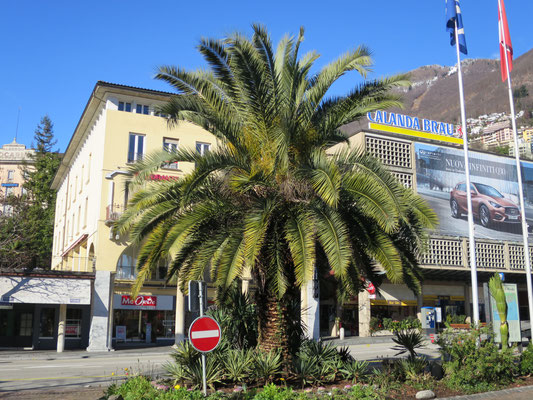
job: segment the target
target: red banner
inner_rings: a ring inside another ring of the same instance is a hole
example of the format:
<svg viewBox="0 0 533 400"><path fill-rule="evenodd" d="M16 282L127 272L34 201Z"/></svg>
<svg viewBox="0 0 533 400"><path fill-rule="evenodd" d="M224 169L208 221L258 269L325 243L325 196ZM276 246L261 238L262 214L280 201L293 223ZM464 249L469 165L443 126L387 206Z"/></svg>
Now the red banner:
<svg viewBox="0 0 533 400"><path fill-rule="evenodd" d="M130 298L132 297L128 295L122 295L121 300L121 305L136 306L141 306L156 307L157 305L157 296L152 296L142 295L138 296L134 299Z"/></svg>

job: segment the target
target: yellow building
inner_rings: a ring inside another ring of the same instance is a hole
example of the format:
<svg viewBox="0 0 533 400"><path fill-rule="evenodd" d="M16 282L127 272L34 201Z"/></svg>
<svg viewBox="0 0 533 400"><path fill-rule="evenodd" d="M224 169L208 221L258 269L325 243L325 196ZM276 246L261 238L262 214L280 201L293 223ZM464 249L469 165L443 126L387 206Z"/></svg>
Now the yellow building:
<svg viewBox="0 0 533 400"><path fill-rule="evenodd" d="M24 182L24 166L33 163L32 155L34 154L34 149L27 149L25 145L17 143L15 139L9 144L4 144L0 149L0 201L3 205L0 209L0 213L3 213L7 211L5 201L9 195L19 196L23 194L23 190L22 186Z"/></svg>
<svg viewBox="0 0 533 400"><path fill-rule="evenodd" d="M176 292L176 286L165 284L166 265L162 265L152 280L146 283L138 298L129 299L130 285L135 277L136 249L129 245L128 238L114 235L111 228L113 223L123 212L130 193L126 182L129 176L128 167L150 153L161 149L190 148L203 153L216 145L214 136L199 127L185 122L174 128L169 128L167 118L157 112L157 107L169 100L169 93L131 87L103 82L97 82L72 137L52 186L57 192L52 263L52 269L60 270L96 272L89 350L110 349L114 337L118 341L174 341L176 334L183 335L183 296ZM181 162L162 169L151 177L155 180L175 179L190 171L195 165ZM176 303L180 311L176 314Z"/></svg>

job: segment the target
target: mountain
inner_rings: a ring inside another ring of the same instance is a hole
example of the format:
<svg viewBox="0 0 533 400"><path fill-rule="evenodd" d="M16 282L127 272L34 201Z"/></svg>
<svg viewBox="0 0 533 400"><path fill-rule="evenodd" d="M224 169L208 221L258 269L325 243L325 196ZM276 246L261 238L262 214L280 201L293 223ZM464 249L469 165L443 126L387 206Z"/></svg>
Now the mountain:
<svg viewBox="0 0 533 400"><path fill-rule="evenodd" d="M437 65L430 65L421 67L409 72L411 82L411 86L402 90L404 97L404 109L398 111L405 114L458 124L460 120L460 112L456 66L449 67ZM507 84L501 81L500 61L488 59L465 59L462 64L467 118L475 118L481 115L496 112L504 112L509 113L509 104ZM522 90L522 97L515 97L516 112L525 110L524 118L531 120L533 109L533 49L514 60L513 69L511 74L514 91L524 86L529 95L525 96L526 91Z"/></svg>

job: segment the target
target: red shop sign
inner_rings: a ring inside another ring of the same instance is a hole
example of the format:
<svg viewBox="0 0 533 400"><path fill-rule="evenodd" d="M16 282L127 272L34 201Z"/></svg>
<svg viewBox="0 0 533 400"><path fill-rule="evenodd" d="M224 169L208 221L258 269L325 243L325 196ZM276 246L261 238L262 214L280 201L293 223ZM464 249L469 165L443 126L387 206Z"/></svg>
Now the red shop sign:
<svg viewBox="0 0 533 400"><path fill-rule="evenodd" d="M130 298L132 297L128 295L122 295L121 300L121 305L136 306L141 306L156 307L157 303L157 296L150 296L142 295L138 296L134 299Z"/></svg>
<svg viewBox="0 0 533 400"><path fill-rule="evenodd" d="M367 288L366 288L369 294L375 294L376 292L375 286L370 282L367 282Z"/></svg>
<svg viewBox="0 0 533 400"><path fill-rule="evenodd" d="M151 174L150 177L151 180L158 181L164 181L177 180L180 178L176 176L165 175L157 174Z"/></svg>

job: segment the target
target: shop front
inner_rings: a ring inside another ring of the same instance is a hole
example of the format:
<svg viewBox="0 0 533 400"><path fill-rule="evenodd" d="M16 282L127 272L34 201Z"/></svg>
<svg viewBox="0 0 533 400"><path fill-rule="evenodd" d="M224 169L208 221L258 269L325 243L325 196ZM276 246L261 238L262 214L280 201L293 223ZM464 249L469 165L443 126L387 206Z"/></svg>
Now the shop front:
<svg viewBox="0 0 533 400"><path fill-rule="evenodd" d="M405 285L383 284L379 289L379 293L372 297L370 301L371 307L371 316L379 319L380 320L387 318L398 321L411 317L417 317L417 299L413 293Z"/></svg>
<svg viewBox="0 0 533 400"><path fill-rule="evenodd" d="M115 344L126 343L132 343L161 344L172 343L175 339L175 334L174 330L175 322L175 296L165 295L140 295L134 298L127 294L114 294L113 303L114 310L113 319L113 332Z"/></svg>
<svg viewBox="0 0 533 400"><path fill-rule="evenodd" d="M63 331L62 349L87 348L91 313L90 305L91 297L91 274L69 274L53 273L49 271L42 273L18 274L14 272L0 274L0 347L9 347L33 349L58 349L58 338L60 330L60 321ZM61 322L61 307L65 311Z"/></svg>

